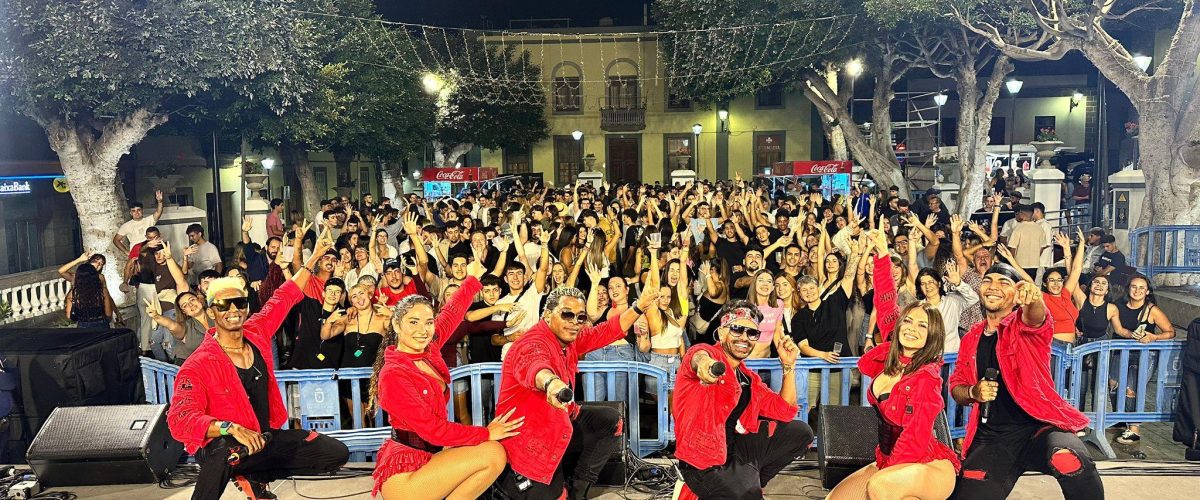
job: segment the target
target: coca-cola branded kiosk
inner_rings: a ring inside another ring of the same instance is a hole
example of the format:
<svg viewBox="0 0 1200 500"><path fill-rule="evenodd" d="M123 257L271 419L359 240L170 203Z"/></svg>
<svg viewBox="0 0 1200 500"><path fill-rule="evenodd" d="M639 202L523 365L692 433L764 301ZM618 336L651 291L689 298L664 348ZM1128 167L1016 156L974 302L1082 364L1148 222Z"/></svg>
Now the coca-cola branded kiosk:
<svg viewBox="0 0 1200 500"><path fill-rule="evenodd" d="M425 168L422 173L424 196L428 198L435 198L452 195L460 191L468 184L477 183L497 177L497 169L492 167L447 167L445 168Z"/></svg>
<svg viewBox="0 0 1200 500"><path fill-rule="evenodd" d="M782 188L789 182L797 181L805 183L810 187L818 187L826 199L831 199L834 194L849 195L851 176L854 171L852 161L830 160L816 160L814 161L794 161L776 162L772 168L771 174L760 176L770 182L773 192L778 187Z"/></svg>

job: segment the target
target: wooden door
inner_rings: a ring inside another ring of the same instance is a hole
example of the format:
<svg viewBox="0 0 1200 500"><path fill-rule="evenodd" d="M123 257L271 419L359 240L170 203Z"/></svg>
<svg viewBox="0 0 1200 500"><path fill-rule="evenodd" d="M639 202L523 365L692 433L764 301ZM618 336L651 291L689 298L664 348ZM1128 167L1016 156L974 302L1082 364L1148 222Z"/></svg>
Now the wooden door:
<svg viewBox="0 0 1200 500"><path fill-rule="evenodd" d="M640 171L639 138L608 138L608 147L607 173L609 182L614 184L621 182L640 181Z"/></svg>

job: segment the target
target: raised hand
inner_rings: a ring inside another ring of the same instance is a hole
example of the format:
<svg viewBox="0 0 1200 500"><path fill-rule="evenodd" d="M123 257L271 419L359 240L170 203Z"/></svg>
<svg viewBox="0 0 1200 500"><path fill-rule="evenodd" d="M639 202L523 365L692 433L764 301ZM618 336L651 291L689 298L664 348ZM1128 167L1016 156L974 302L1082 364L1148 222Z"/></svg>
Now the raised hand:
<svg viewBox="0 0 1200 500"><path fill-rule="evenodd" d="M1043 296L1041 291L1035 284L1023 280L1017 284L1014 298L1018 307L1024 307L1033 304L1043 302Z"/></svg>
<svg viewBox="0 0 1200 500"><path fill-rule="evenodd" d="M1071 243L1067 236L1063 232L1059 231L1054 236L1055 243L1065 249L1070 249Z"/></svg>
<svg viewBox="0 0 1200 500"><path fill-rule="evenodd" d="M586 273L591 283L599 283L602 278L600 268L594 264L588 262L586 268Z"/></svg>
<svg viewBox="0 0 1200 500"><path fill-rule="evenodd" d="M474 277L478 280L483 275L485 270L483 265L479 259L472 259L471 263L468 263L466 271L468 275Z"/></svg>
<svg viewBox="0 0 1200 500"><path fill-rule="evenodd" d="M157 298L149 298L144 300L146 307L147 316L153 319L157 317L161 316L161 304Z"/></svg>
<svg viewBox="0 0 1200 500"><path fill-rule="evenodd" d="M799 354L799 349L792 338L784 334L773 339L781 365L786 368L793 368Z"/></svg>
<svg viewBox="0 0 1200 500"><path fill-rule="evenodd" d="M661 289L657 286L648 286L639 297L637 303L638 308L643 311L646 311L655 306Z"/></svg>
<svg viewBox="0 0 1200 500"><path fill-rule="evenodd" d="M156 202L160 205L163 203L164 195L162 191L157 191L156 190L155 195Z"/></svg>
<svg viewBox="0 0 1200 500"><path fill-rule="evenodd" d="M404 231L410 236L414 236L418 234L419 228L417 222L417 214L410 212L404 215L403 226Z"/></svg>
<svg viewBox="0 0 1200 500"><path fill-rule="evenodd" d="M241 232L249 232L253 226L253 222L251 216L245 216L243 222L241 226Z"/></svg>
<svg viewBox="0 0 1200 500"><path fill-rule="evenodd" d="M164 258L170 260L173 256L171 251L171 247L169 242L163 241L162 246L160 252L162 253Z"/></svg>
<svg viewBox="0 0 1200 500"><path fill-rule="evenodd" d="M510 315L505 325L510 328L514 327L520 324L524 320L527 315L526 309L519 309L514 313Z"/></svg>
<svg viewBox="0 0 1200 500"><path fill-rule="evenodd" d="M952 259L948 259L944 267L945 277L950 284L956 286L961 283L961 275L956 261Z"/></svg>
<svg viewBox="0 0 1200 500"><path fill-rule="evenodd" d="M950 223L951 229L953 233L961 233L964 226L964 222L963 218L959 215L956 214L951 216Z"/></svg>

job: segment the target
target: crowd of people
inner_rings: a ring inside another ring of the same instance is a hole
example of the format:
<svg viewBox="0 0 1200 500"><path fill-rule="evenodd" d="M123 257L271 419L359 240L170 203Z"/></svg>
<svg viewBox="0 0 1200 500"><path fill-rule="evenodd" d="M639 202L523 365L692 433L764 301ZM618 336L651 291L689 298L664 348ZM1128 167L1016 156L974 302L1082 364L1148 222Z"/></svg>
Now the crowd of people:
<svg viewBox="0 0 1200 500"><path fill-rule="evenodd" d="M572 398L579 359L640 361L664 368L670 374L680 470L691 493L704 498L750 498L812 441L812 428L794 419L799 389L818 402L819 378L799 388L792 376L774 393L741 360L778 357L786 375L800 356L838 364L843 357L861 357L857 368L874 378L867 395L885 425L876 462L833 490L836 498L861 496L864 491L908 491L931 497L1002 498L1024 469L1054 474L1069 498L1096 498L1100 481L1075 433L1087 426L1086 418L1056 397L1048 369L1050 342L1083 343L1113 337L1149 343L1174 337L1172 323L1154 303L1149 281L1128 267L1112 236L1099 228L1068 234L1056 231L1040 203L1023 204L1019 193L985 195L984 208L966 219L952 214L935 192L911 201L890 190L859 185L828 198L817 188L794 182L776 189L738 179L677 185L522 186L502 191L472 191L436 200L410 194L398 199L325 199L313 224L273 199L264 241L254 241L249 217L228 260L197 225L186 228L190 244L180 251L165 243L155 223L163 208L148 217L137 202L113 242L131 257L121 285L138 297L137 330L145 355L182 365L171 410L171 431L200 457L206 495L234 475L248 495L264 495L263 483L290 473L334 468L342 450L321 435L276 430L287 414L273 377L275 369L375 367L364 404L385 410L394 433L378 457L376 492L387 498L443 497L472 499L494 483L511 498L584 498L622 432L621 416L607 409L577 406ZM116 312L102 275L104 256L85 254L59 270L73 285L66 313L83 328L109 324ZM504 362L499 387L484 385L484 400L500 399L490 426L470 426L466 387L451 384L448 368L478 362ZM932 438L932 419L944 408L941 356L959 352L959 364L948 382L955 400L975 407L961 454ZM308 458L277 463L271 458L224 462L237 446L276 457L307 453ZM628 381L617 377L617 395L598 387L597 399L624 399ZM1135 393L1110 381L1110 405ZM1139 429L1132 424L1117 440L1136 443ZM991 403L991 420L982 418L977 403ZM455 397L457 415L445 415L448 397Z"/></svg>

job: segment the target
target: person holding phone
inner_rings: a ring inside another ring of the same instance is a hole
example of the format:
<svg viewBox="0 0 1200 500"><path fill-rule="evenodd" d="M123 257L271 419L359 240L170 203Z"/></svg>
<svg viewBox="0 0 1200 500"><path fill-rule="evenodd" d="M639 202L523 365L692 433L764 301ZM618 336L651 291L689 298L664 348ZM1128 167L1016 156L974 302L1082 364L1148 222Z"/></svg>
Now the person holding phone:
<svg viewBox="0 0 1200 500"><path fill-rule="evenodd" d="M333 246L328 227L318 240L315 256L275 293L258 314L249 315L249 298L240 278L221 278L209 283L207 313L214 325L202 342L179 369L167 418L171 436L184 443L186 451L195 454L200 470L192 496L196 500L219 499L232 475L237 487L250 499L271 498L268 482L288 476L326 474L340 469L348 460L349 450L339 441L312 431L296 429L278 430L289 418L276 379L271 351L272 337L280 328L289 310L303 298L302 289L310 278L311 269L323 253Z"/></svg>
<svg viewBox="0 0 1200 500"><path fill-rule="evenodd" d="M613 409L605 407L581 407L572 400L579 361L583 355L620 339L657 301L660 289L654 277L634 306L596 326L589 326L584 294L576 288L560 288L550 292L541 320L512 345L503 363L501 379L501 391L496 410L499 416L514 410L528 422L521 434L501 441L509 457L509 465L498 480L498 488L510 499L558 499L567 491L570 498L584 499L610 456L619 448L623 437L623 416ZM576 463L572 471L565 470L563 463ZM571 485L565 484L568 473L572 478ZM576 460L567 460L568 455L578 456Z"/></svg>
<svg viewBox="0 0 1200 500"><path fill-rule="evenodd" d="M728 303L718 312L717 345L696 344L687 351L679 370L672 413L676 424L676 456L685 485L679 499L714 498L761 498L764 486L796 458L804 454L813 440L813 431L805 422L794 420L798 410L794 369L799 350L792 339L785 336L775 336L773 341L783 370L782 384L779 393L772 392L755 371L747 368L742 362L749 357L758 339L771 333L759 331L762 314L757 306L745 300L735 300Z"/></svg>

